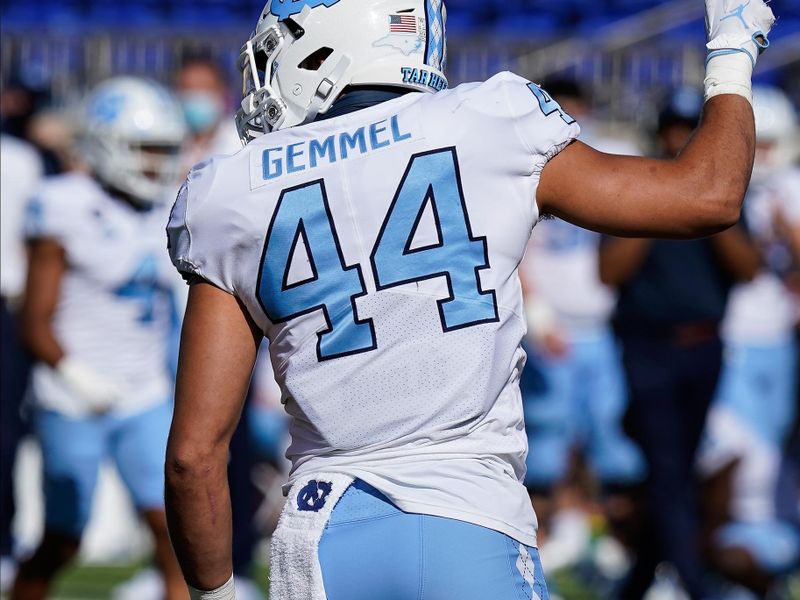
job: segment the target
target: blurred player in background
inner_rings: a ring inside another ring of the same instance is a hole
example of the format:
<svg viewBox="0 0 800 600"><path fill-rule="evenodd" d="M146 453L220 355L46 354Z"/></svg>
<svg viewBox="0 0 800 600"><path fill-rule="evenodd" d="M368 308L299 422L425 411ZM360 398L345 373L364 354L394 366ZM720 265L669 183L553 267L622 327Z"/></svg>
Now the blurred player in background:
<svg viewBox="0 0 800 600"><path fill-rule="evenodd" d="M49 112L50 104L50 92L39 76L31 75L24 69L12 74L0 90L0 128L4 135L31 143L39 156L43 173L48 176L61 173L69 168L69 157L54 150L46 127L42 127L42 116ZM37 68L33 67L31 71L36 72Z"/></svg>
<svg viewBox="0 0 800 600"><path fill-rule="evenodd" d="M185 174L195 165L215 155L225 155L234 153L241 148L233 117L228 111L229 93L225 77L216 63L210 58L199 56L186 58L177 76L176 91L185 117L189 132L183 147L181 161Z"/></svg>
<svg viewBox="0 0 800 600"><path fill-rule="evenodd" d="M21 566L11 597L17 600L43 599L56 574L75 557L89 515L101 461L112 458L139 511L155 537L155 560L166 580L169 600L183 599L187 593L168 539L163 508L163 459L170 417L172 381L168 366L168 343L173 314L171 296L175 280L163 258L164 195L170 193L179 168L178 153L186 131L178 104L164 88L150 81L119 77L103 84L89 96L81 115L81 151L91 173L75 172L45 181L28 206L26 232L29 243L29 270L23 310L23 337L37 362L32 373L32 393L35 403L35 430L42 447L46 506L45 535L34 555Z"/></svg>
<svg viewBox="0 0 800 600"><path fill-rule="evenodd" d="M167 457L167 504L172 538L193 598L233 599L229 496L226 479L229 440L237 424L260 342L268 336L272 361L293 424L288 498L275 536L270 566L271 598L362 599L386 597L440 599L548 597L536 551L535 516L523 483L527 446L518 381L526 357L520 347L526 328L517 268L540 214L551 214L603 232L689 238L725 229L737 221L752 166L754 131L750 95L752 67L774 19L763 1L753 0L732 19L721 0L708 2L709 56L704 122L678 159L663 161L603 154L577 141L579 126L542 88L509 72L445 92L445 12L440 2L404 1L306 0L268 3L240 59L247 91L238 120L246 150L196 167L178 196L168 227L172 260L191 285L182 341L175 412Z"/></svg>
<svg viewBox="0 0 800 600"><path fill-rule="evenodd" d="M800 298L789 288L789 276L800 264L800 171L792 164L791 144L798 134L796 111L784 93L777 88L758 87L753 90L757 145L754 175L744 206L748 227L759 246L763 264L754 280L734 288L723 328L726 355L718 393L710 415L700 457L701 470L714 482L716 512L710 515L713 532L709 554L716 567L733 580L746 584L761 596L766 595L777 576L788 573L800 563L800 536L797 507L793 520L781 520L778 511L779 480L788 438L796 416L797 370L797 343L795 336Z"/></svg>
<svg viewBox="0 0 800 600"><path fill-rule="evenodd" d="M544 374L543 392L522 388L529 445L534 450L528 453L526 484L532 492L539 522L540 538L541 558L546 572L566 566L579 560L588 547L590 529L585 507L574 503L574 496L585 499L586 495L574 486L564 489L567 476L577 468L571 459L574 451L582 451L593 472L617 507L626 502L619 494L640 482L644 475L644 462L639 449L622 431L622 420L627 404L626 386L617 344L609 322L615 303L614 291L600 282L597 266L600 235L554 217L538 224L519 272L526 291L526 311L533 350L528 359ZM604 152L615 154L638 155L638 148L630 142L603 134L591 116L589 97L575 81L553 78L542 84L564 110L581 123L581 140ZM614 514L613 521L621 521L621 515Z"/></svg>
<svg viewBox="0 0 800 600"><path fill-rule="evenodd" d="M36 149L21 140L4 133L0 135L0 257L0 349L2 353L0 390L0 520L0 594L12 583L15 571L14 546L11 529L15 512L13 470L18 445L23 433L21 409L30 366L30 359L19 340L18 312L25 284L26 260L23 233L25 205L42 176L43 166Z"/></svg>
<svg viewBox="0 0 800 600"><path fill-rule="evenodd" d="M738 225L712 237L694 241L606 238L600 248L600 277L605 283L617 286L620 293L614 322L623 347L623 361L631 396L630 421L633 435L645 454L648 470L645 524L635 544L635 563L620 597L624 599L640 599L651 584L656 567L664 560L674 564L691 598L703 598L704 568L698 541L699 534L697 485L694 475L694 458L717 381L723 355L719 332L730 289L736 281L749 280L755 275L759 262L758 252L742 228ZM681 88L670 95L660 113L657 134L663 157L676 157L685 149L700 121L703 99L699 91Z"/></svg>

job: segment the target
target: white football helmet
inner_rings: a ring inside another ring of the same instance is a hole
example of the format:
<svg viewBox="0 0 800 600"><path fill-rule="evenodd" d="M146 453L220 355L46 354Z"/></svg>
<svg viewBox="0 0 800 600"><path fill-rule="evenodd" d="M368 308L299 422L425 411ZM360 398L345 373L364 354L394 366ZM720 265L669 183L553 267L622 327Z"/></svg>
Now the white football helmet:
<svg viewBox="0 0 800 600"><path fill-rule="evenodd" d="M260 16L255 32L241 50L239 66L243 74L243 102L236 119L239 132L244 144L261 134L310 122L319 114L325 114L347 86L390 86L424 92L435 92L448 87L443 73L446 56L446 11L442 0L269 0Z"/></svg>
<svg viewBox="0 0 800 600"><path fill-rule="evenodd" d="M754 168L753 178L757 182L784 168L792 162L800 149L798 145L798 115L788 96L779 88L770 86L761 85L753 87L753 107L755 119L756 137L758 146Z"/></svg>
<svg viewBox="0 0 800 600"><path fill-rule="evenodd" d="M153 81L131 77L117 77L105 81L90 93L82 108L80 128L80 148L82 156L96 177L105 184L128 195L136 202L145 205L161 201L176 187L181 178L179 153L186 134L186 125L179 103L166 88Z"/></svg>

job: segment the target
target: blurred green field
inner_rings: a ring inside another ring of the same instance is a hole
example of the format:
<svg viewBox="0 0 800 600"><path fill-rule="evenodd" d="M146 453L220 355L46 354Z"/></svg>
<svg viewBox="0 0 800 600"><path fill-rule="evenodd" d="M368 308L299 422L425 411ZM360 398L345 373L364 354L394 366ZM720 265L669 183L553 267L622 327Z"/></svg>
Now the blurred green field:
<svg viewBox="0 0 800 600"><path fill-rule="evenodd" d="M108 600L111 596L111 591L115 586L128 580L146 565L138 564L130 565L81 565L71 568L60 577L55 586L51 596L51 600ZM267 578L267 572L266 567L261 567L254 574L254 579L263 590L266 598ZM3 596L3 600L7 598Z"/></svg>
<svg viewBox="0 0 800 600"><path fill-rule="evenodd" d="M59 579L54 590L53 597L62 600L83 600L106 599L110 597L110 591L116 585L132 577L139 569L141 565L117 566L90 566L78 566L69 570Z"/></svg>
<svg viewBox="0 0 800 600"><path fill-rule="evenodd" d="M69 569L58 581L51 596L52 600L108 600L111 596L111 591L115 586L128 580L136 574L145 565L139 564L113 566L103 565L81 565ZM567 600L599 600L599 597L584 586L575 577L568 573L563 573L557 576L554 582L558 587L561 597ZM267 585L267 567L257 567L253 575L253 579L263 591L266 599Z"/></svg>
<svg viewBox="0 0 800 600"><path fill-rule="evenodd" d="M144 565L139 564L113 566L85 565L76 566L65 573L58 581L51 596L52 600L108 600L111 596L111 590L117 585L133 577ZM591 585L583 581L578 572L564 572L557 573L551 582L551 586L563 600L602 600L597 591L591 589ZM800 573L791 579L787 592L786 600L800 600ZM266 600L267 568L263 566L255 569L253 578L262 590Z"/></svg>

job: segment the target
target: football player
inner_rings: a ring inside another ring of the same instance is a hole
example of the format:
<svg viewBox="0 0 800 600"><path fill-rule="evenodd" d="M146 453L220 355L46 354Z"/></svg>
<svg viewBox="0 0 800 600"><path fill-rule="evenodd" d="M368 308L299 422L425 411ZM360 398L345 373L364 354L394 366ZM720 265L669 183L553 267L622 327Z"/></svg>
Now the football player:
<svg viewBox="0 0 800 600"><path fill-rule="evenodd" d="M536 548L536 519L523 483L527 448L518 380L526 356L519 346L526 330L517 268L538 217L548 213L593 230L627 235L689 237L715 232L736 223L752 166L754 139L751 93L751 71L775 18L762 0L737 7L729 0L707 0L709 52L704 122L678 159L665 161L602 154L578 141L579 125L541 87L511 73L448 90L445 75L445 12L440 0L303 0L268 2L241 56L245 94L238 120L245 150L195 167L177 198L168 227L171 259L191 284L183 335L174 416L167 456L167 506L172 538L193 598L234 598L230 551L230 510L225 476L229 439L238 418L259 343L266 335L285 406L292 418L288 498L272 544L270 598L361 599L390 598L548 598Z"/></svg>
<svg viewBox="0 0 800 600"><path fill-rule="evenodd" d="M172 293L177 279L163 252L163 223L166 216L165 195L174 190L179 171L178 153L186 130L178 103L164 88L150 81L119 77L103 83L88 98L81 114L81 151L91 173L74 172L45 181L28 206L26 232L29 245L29 272L22 315L24 340L37 361L32 374L36 432L42 447L46 509L45 535L34 555L21 566L11 598L26 600L44 598L55 575L74 558L90 514L100 463L107 457L112 458L137 507L155 537L155 560L167 583L168 599L185 598L186 589L168 539L163 502L163 463L171 412L172 376L168 366L168 343L173 321Z"/></svg>

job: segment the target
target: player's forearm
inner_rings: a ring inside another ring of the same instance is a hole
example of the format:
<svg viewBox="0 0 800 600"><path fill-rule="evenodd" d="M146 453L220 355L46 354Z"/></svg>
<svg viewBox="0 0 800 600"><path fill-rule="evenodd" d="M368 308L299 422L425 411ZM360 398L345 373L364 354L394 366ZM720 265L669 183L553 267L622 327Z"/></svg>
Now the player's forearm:
<svg viewBox="0 0 800 600"><path fill-rule="evenodd" d="M23 311L22 322L22 338L23 342L33 358L54 368L65 356L65 352L55 336L48 318L27 314Z"/></svg>
<svg viewBox="0 0 800 600"><path fill-rule="evenodd" d="M167 453L165 494L168 524L171 540L186 581L192 587L202 590L214 590L227 582L232 575L232 557L231 510L227 475L228 447L205 452L197 449L181 448L171 443Z"/></svg>
<svg viewBox="0 0 800 600"><path fill-rule="evenodd" d="M737 95L727 94L711 98L705 105L701 124L675 162L679 170L676 185L683 197L680 204L693 223L693 227L708 232L725 228L739 221L742 203L751 177L755 148L755 128L752 107L746 99Z"/></svg>
<svg viewBox="0 0 800 600"><path fill-rule="evenodd" d="M52 324L56 313L60 293L61 281L67 269L65 252L59 242L47 239L38 239L30 242L28 248L28 269L24 301L21 313L21 339L35 359L55 367L64 356L64 351L55 335Z"/></svg>
<svg viewBox="0 0 800 600"><path fill-rule="evenodd" d="M239 420L261 336L238 301L233 297L209 284L198 283L191 286L184 322L176 387L175 407L166 460L166 500L168 524L174 548L186 580L191 587L201 590L215 590L229 581L232 572L231 553L231 513L227 474L230 440Z"/></svg>

